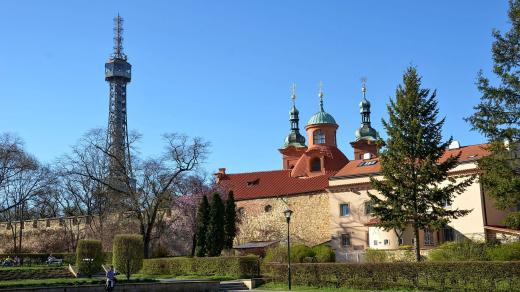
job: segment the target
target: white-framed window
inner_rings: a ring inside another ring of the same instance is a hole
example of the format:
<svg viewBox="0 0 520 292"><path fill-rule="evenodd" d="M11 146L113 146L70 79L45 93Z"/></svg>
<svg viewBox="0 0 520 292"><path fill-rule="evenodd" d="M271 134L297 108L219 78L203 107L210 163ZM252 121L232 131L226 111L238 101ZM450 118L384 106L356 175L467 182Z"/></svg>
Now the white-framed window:
<svg viewBox="0 0 520 292"><path fill-rule="evenodd" d="M378 241L376 240L374 240L373 243L374 246L377 246L378 245Z"/></svg>
<svg viewBox="0 0 520 292"><path fill-rule="evenodd" d="M404 245L404 239L403 238L399 238L399 245Z"/></svg>
<svg viewBox="0 0 520 292"><path fill-rule="evenodd" d="M385 246L390 244L389 240L388 239L384 239L384 244Z"/></svg>
<svg viewBox="0 0 520 292"><path fill-rule="evenodd" d="M412 238L411 243L414 247L415 245L415 238Z"/></svg>
<svg viewBox="0 0 520 292"><path fill-rule="evenodd" d="M347 234L341 234L341 245L342 247L346 247L351 246L351 234L349 233L345 233Z"/></svg>
<svg viewBox="0 0 520 292"><path fill-rule="evenodd" d="M325 136L324 132L320 129L319 129L313 132L313 138L314 144L324 144L326 143Z"/></svg>
<svg viewBox="0 0 520 292"><path fill-rule="evenodd" d="M433 234L430 229L425 229L424 232L424 244L425 246L429 246L434 245L434 241Z"/></svg>
<svg viewBox="0 0 520 292"><path fill-rule="evenodd" d="M341 217L345 217L350 215L350 207L349 203L343 203L339 205L340 209L340 215Z"/></svg>

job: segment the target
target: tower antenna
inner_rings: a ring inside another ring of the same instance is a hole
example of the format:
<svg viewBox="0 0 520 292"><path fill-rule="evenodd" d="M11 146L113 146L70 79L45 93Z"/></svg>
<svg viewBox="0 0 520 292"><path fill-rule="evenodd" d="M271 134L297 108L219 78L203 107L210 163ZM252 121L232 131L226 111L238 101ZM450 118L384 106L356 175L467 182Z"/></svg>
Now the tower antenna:
<svg viewBox="0 0 520 292"><path fill-rule="evenodd" d="M118 14L114 19L114 51L112 55L113 58L122 59L126 61L127 57L123 52L123 18Z"/></svg>

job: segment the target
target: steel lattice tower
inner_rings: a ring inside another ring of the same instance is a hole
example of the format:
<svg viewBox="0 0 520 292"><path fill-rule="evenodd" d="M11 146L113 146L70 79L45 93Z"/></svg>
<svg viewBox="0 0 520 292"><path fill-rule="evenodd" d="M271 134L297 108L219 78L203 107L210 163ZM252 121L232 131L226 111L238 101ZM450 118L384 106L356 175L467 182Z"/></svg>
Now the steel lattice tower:
<svg viewBox="0 0 520 292"><path fill-rule="evenodd" d="M127 57L123 52L123 48L122 44L123 20L118 14L114 19L114 51L105 65L105 79L109 84L110 89L109 98L109 113L107 139L107 145L109 156L109 177L112 181L116 180L122 183L131 176L131 170L127 123L127 99L126 88L131 79L131 64L127 62Z"/></svg>

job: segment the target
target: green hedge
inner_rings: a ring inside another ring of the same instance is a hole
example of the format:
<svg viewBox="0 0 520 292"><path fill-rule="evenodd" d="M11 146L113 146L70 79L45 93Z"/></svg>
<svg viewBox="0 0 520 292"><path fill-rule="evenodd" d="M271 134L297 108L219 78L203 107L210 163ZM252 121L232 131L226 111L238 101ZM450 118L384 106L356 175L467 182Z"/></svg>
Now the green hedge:
<svg viewBox="0 0 520 292"><path fill-rule="evenodd" d="M192 258L184 257L145 259L141 273L147 275L157 275L184 276L192 275L201 276L218 276L238 278L251 277L259 275L259 260L257 256L227 257L222 256L220 257L196 257Z"/></svg>
<svg viewBox="0 0 520 292"><path fill-rule="evenodd" d="M22 253L18 254L10 253L0 253L0 260L3 260L8 257L13 258L17 256L23 260L24 265L41 264L45 264L48 258L51 254L58 259L63 259L64 264L76 264L76 253ZM105 263L112 263L112 252L103 252L105 261Z"/></svg>
<svg viewBox="0 0 520 292"><path fill-rule="evenodd" d="M481 291L520 291L520 262L428 262L414 263L401 262L397 263L374 263L356 264L324 263L292 264L292 278L293 284L317 287L345 287L361 289L412 289L442 291L452 290ZM264 268L264 276L269 276L275 283L287 283L287 264L266 264Z"/></svg>
<svg viewBox="0 0 520 292"><path fill-rule="evenodd" d="M101 241L97 240L80 240L77 245L76 258L76 264L79 273L84 274L90 277L94 274L101 271L101 266L104 261L104 255L102 251L102 245Z"/></svg>
<svg viewBox="0 0 520 292"><path fill-rule="evenodd" d="M115 236L113 242L113 264L116 270L126 275L127 279L130 279L131 274L138 272L142 268L144 255L144 245L142 236L137 234L121 234Z"/></svg>

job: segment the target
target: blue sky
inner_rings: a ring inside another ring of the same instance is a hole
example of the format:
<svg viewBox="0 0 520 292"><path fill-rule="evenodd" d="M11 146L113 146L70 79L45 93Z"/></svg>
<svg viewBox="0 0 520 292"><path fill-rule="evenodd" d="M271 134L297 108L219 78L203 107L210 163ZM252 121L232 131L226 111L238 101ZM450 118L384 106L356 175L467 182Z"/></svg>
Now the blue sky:
<svg viewBox="0 0 520 292"><path fill-rule="evenodd" d="M480 96L474 83L478 69L491 76L491 34L493 27L504 31L509 29L506 0L466 1L281 1L277 0L247 1L102 1L0 1L0 132L15 132L24 139L28 150L44 161L51 162L64 153L89 129L106 126L108 117L108 87L104 80L104 65L112 49L112 18L119 12L125 19L124 48L133 67L133 79L128 88L129 128L144 134L140 149L144 156L154 156L163 150L161 133L178 132L202 137L211 142L211 153L204 168L211 172L222 166L234 172L277 169L281 167L281 155L277 152L289 130L290 86L296 82L301 129L318 107L318 85L320 80L324 82L325 108L338 121L338 145L351 158L352 150L349 144L360 121L358 106L361 96L360 77L367 76L368 97L371 101L373 126L385 136L380 120L386 117L386 104L400 82L404 71L409 64L417 66L425 87L437 89L441 115L447 117L444 133L446 137L452 135L465 146L485 141L478 133L472 132L463 118L470 115Z"/></svg>

